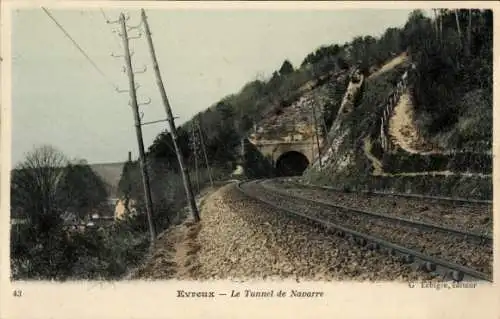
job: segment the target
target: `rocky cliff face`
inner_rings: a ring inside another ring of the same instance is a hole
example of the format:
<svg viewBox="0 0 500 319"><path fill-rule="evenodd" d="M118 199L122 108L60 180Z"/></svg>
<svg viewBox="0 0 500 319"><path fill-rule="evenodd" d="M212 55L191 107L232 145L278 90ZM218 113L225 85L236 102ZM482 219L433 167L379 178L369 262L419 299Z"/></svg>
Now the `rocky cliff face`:
<svg viewBox="0 0 500 319"><path fill-rule="evenodd" d="M332 76L319 86L308 85L304 90L303 88L304 93L298 100L287 107L279 109L272 113L257 125L254 131L249 135L249 139L252 143L281 142L294 142L311 140L317 133L321 134L326 130L328 118L337 113L340 105L339 84L343 85L347 74L340 72ZM345 87L340 89L343 92Z"/></svg>
<svg viewBox="0 0 500 319"><path fill-rule="evenodd" d="M311 93L301 97L298 101L263 120L259 124L255 132L250 135L250 141L260 143L268 141L271 142L287 142L307 140L314 136L316 131L314 122L321 123L324 105L316 105L314 112L312 108L314 104L310 102L313 98Z"/></svg>

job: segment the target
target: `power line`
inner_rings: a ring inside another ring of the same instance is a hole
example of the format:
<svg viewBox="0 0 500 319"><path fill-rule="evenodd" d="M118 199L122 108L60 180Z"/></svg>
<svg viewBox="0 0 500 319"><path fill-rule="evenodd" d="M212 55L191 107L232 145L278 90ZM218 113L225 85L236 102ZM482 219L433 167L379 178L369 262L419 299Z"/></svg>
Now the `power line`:
<svg viewBox="0 0 500 319"><path fill-rule="evenodd" d="M75 46L80 52L91 64L107 81L114 89L117 89L117 87L106 75L97 65L88 55L83 49L71 36L64 28L52 15L46 8L42 7L42 9L52 20L66 36Z"/></svg>
<svg viewBox="0 0 500 319"><path fill-rule="evenodd" d="M107 23L110 21L105 14L102 8L99 8L101 13L102 13L102 15L106 22Z"/></svg>

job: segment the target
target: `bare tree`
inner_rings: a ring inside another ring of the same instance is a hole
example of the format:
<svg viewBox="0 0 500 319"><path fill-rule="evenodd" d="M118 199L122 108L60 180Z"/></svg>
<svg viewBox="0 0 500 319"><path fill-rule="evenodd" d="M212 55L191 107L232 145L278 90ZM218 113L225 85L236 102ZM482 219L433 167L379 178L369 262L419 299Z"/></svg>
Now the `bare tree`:
<svg viewBox="0 0 500 319"><path fill-rule="evenodd" d="M436 36L436 38L440 39L439 38L439 33L438 18L439 20L438 15L438 9L432 9L434 14L434 25Z"/></svg>
<svg viewBox="0 0 500 319"><path fill-rule="evenodd" d="M438 9L439 15L438 13L439 25L439 38L442 42L443 36L443 17L446 12L446 9Z"/></svg>
<svg viewBox="0 0 500 319"><path fill-rule="evenodd" d="M38 227L42 231L49 231L60 225L64 217L71 217L80 220L89 216L93 209L105 209L102 204L106 202L108 195L104 182L85 162L80 161L76 164L71 164L62 152L49 145L43 145L28 153L23 161L13 170L11 186L12 198L11 204L14 210L20 212L30 221L33 226Z"/></svg>
<svg viewBox="0 0 500 319"><path fill-rule="evenodd" d="M60 213L64 212L65 206L69 204L62 191L64 189L67 160L65 156L59 151L53 147L48 145L43 145L35 149L27 154L24 161L18 165L12 173L11 192L12 190L12 206L22 211L27 218L33 223L43 228L50 228L60 221Z"/></svg>
<svg viewBox="0 0 500 319"><path fill-rule="evenodd" d="M454 10L454 12L457 28L457 32L460 39L461 41L462 37L462 34L460 25L459 16L459 12L460 10L456 9L458 10Z"/></svg>
<svg viewBox="0 0 500 319"><path fill-rule="evenodd" d="M469 9L468 14L468 19L467 38L467 44L466 48L467 48L465 53L467 57L470 56L471 52L471 48L472 40L471 42L472 32L472 9Z"/></svg>

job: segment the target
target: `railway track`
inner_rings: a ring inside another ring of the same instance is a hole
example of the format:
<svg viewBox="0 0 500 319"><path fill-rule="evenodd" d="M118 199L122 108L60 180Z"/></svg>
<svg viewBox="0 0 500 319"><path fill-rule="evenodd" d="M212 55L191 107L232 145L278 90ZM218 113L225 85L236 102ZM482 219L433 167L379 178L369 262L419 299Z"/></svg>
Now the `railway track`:
<svg viewBox="0 0 500 319"><path fill-rule="evenodd" d="M462 198L452 197L434 196L418 194L399 193L395 192L376 191L356 190L355 192L363 194L383 196L387 196L405 198L418 199L431 201L444 202L477 205L492 205L493 201L489 200L485 200ZM288 184L306 188L315 189L327 190L335 192L345 193L345 190L340 188L325 186L310 184L305 184L297 182L290 178L274 178L273 180L281 182L286 181L287 185Z"/></svg>
<svg viewBox="0 0 500 319"><path fill-rule="evenodd" d="M420 269L456 281L492 281L488 251L492 249L492 239L478 234L464 232L435 225L412 221L394 217L333 204L290 195L268 186L263 185L264 179L259 181L241 182L237 184L238 189L248 196L273 207L289 215L325 229L343 237L350 237L357 243L373 250L384 250L390 254L400 256L402 261ZM477 254L479 250L481 258L473 262L468 258L469 251ZM422 247L419 240L425 237L430 245ZM313 207L315 213L304 213ZM439 248L442 244L446 244L446 248Z"/></svg>
<svg viewBox="0 0 500 319"><path fill-rule="evenodd" d="M388 221L392 223L397 223L401 225L407 225L417 227L422 229L438 231L455 235L460 236L469 241L476 242L482 245L486 245L492 247L493 243L493 238L488 235L446 227L432 223L398 217L391 215L375 212L354 208L343 205L335 204L329 201L325 201L320 199L313 199L295 194L292 194L293 197L302 200L321 204L346 211L350 211L373 218L376 218ZM274 187L267 184L265 180L260 184L269 190L274 191L286 196L290 196L291 194L286 193Z"/></svg>

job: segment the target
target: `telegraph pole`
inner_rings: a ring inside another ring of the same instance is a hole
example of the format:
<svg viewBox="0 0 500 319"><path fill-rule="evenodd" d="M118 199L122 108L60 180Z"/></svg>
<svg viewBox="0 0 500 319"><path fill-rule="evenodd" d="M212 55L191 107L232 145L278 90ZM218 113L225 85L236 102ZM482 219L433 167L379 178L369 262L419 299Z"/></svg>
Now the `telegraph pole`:
<svg viewBox="0 0 500 319"><path fill-rule="evenodd" d="M320 169L322 167L321 158L320 146L318 132L318 126L315 111L315 105L314 100L311 104L312 108L312 114L314 123L315 131L316 141L318 152L318 157Z"/></svg>
<svg viewBox="0 0 500 319"><path fill-rule="evenodd" d="M197 119L196 122L196 126L197 126L200 137L201 144L204 155L205 160L207 169L209 174L210 181L212 188L214 185L212 175L211 168L209 164L208 158L205 146L205 144L202 131L201 128L200 124Z"/></svg>
<svg viewBox="0 0 500 319"><path fill-rule="evenodd" d="M197 140L195 128L195 123L193 122L192 121L191 126L191 127L192 149L194 158L195 170L195 177L198 193L200 190L199 172L198 165L198 157Z"/></svg>
<svg viewBox="0 0 500 319"><path fill-rule="evenodd" d="M125 58L127 73L129 80L129 91L134 118L137 138L138 144L140 165L143 178L143 182L146 204L146 210L151 240L150 247L153 247L156 236L152 218L152 200L149 179L145 158L145 150L144 146L141 126L136 93L136 88L134 80L134 73L133 73L129 47L129 39L127 33L127 28L125 22L125 17L123 13L120 13L120 21L122 32L121 31L125 53Z"/></svg>
<svg viewBox="0 0 500 319"><path fill-rule="evenodd" d="M149 27L144 9L141 9L142 20L144 24L146 35L155 72L157 85L158 85L167 116L167 120L169 124L170 132L175 149L182 175L187 199L194 221L197 222L200 220L199 212L195 201L191 183L188 172L187 166L185 165L183 157L177 143L177 138L176 129L172 112L164 87L159 69L158 63L156 57Z"/></svg>

